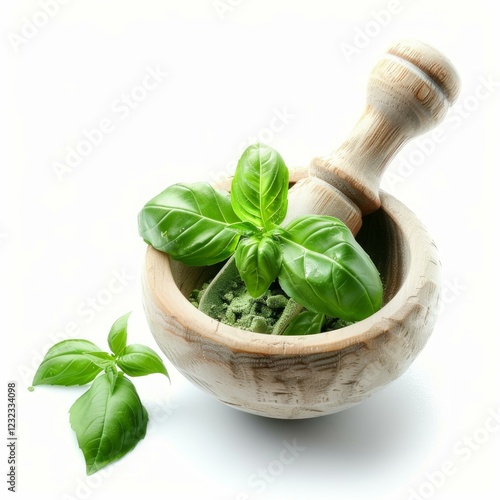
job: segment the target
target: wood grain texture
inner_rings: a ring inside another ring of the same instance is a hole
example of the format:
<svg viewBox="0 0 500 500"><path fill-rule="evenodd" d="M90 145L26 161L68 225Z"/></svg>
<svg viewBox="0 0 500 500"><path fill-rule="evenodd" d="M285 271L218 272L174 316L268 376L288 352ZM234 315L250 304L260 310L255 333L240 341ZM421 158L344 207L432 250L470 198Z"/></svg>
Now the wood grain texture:
<svg viewBox="0 0 500 500"><path fill-rule="evenodd" d="M330 184L318 178L308 176L295 184L288 194L288 208L287 213L282 225L285 226L294 219L299 216L306 214L315 214L328 215L339 219L346 224L355 236L360 229L362 224L362 214L360 209L346 196L340 191L332 188Z"/></svg>
<svg viewBox="0 0 500 500"><path fill-rule="evenodd" d="M365 400L376 391L403 374L424 346L433 328L438 307L440 267L435 246L414 214L392 196L382 193L382 209L366 217L358 238L378 267L384 282L384 305L380 311L365 320L339 330L310 336L288 337L259 334L234 328L211 319L192 306L187 299L192 289L199 286L218 269L213 267L194 268L183 265L151 247L147 249L143 280L144 307L150 328L161 350L186 378L224 403L247 412L274 418L293 419L313 417L337 412ZM293 181L299 179L292 172Z"/></svg>

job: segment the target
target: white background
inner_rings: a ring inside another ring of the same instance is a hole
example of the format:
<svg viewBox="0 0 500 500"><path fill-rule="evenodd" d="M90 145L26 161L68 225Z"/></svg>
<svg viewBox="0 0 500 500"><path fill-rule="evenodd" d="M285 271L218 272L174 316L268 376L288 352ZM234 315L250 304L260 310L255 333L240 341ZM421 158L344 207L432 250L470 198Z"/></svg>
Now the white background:
<svg viewBox="0 0 500 500"><path fill-rule="evenodd" d="M3 1L1 98L2 134L0 245L2 295L0 323L3 338L4 400L7 380L18 383L18 498L115 498L130 494L146 498L261 499L486 499L498 498L500 455L499 340L498 246L493 238L497 217L500 70L498 20L491 1L416 0L347 2L318 0L222 0L217 9L213 0L177 1L62 0L51 16L44 15L38 1ZM420 356L404 376L360 406L335 415L303 421L278 421L251 416L225 406L186 382L167 361L173 384L159 375L134 380L150 414L149 432L132 453L96 475L87 478L83 459L68 420L68 409L85 388L37 387L34 392L26 391L43 352L56 341L69 336L90 339L105 349L108 329L116 318L131 309L129 341L156 347L141 310L140 273L145 247L137 233L136 216L146 201L173 182L212 180L235 163L242 149L258 136L280 151L289 166L307 165L312 156L327 154L344 139L362 111L367 74L390 43L409 36L435 45L453 61L462 77L462 94L441 129L440 140L413 141L390 166L382 185L418 215L438 244L444 277L443 305L433 336ZM73 169L58 175L53 167L104 120L109 132ZM285 444L295 442L302 449L293 462L282 466L277 462ZM138 89L150 69L159 71L156 88ZM268 128L278 112L289 117L270 135ZM121 102L125 93L137 96L131 107ZM273 481L255 481L263 470ZM6 446L0 457L7 464Z"/></svg>

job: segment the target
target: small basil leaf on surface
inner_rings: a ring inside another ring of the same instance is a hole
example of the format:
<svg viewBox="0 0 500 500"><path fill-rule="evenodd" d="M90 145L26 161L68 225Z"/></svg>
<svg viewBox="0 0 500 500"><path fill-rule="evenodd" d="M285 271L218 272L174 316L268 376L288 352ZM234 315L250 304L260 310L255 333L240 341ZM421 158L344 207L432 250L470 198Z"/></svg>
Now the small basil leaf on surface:
<svg viewBox="0 0 500 500"><path fill-rule="evenodd" d="M133 449L146 433L148 414L141 401L134 386L122 373L118 373L113 387L107 375L103 374L96 379L91 386L70 408L70 424L76 434L79 446L85 457L87 475L92 474L112 462L117 460Z"/></svg>
<svg viewBox="0 0 500 500"><path fill-rule="evenodd" d="M235 212L242 220L251 222L259 227L267 229L273 224L279 224L284 220L287 210L288 201L287 200L289 173L282 157L271 147L259 143L250 146L244 151L237 165L231 188L231 200Z"/></svg>
<svg viewBox="0 0 500 500"><path fill-rule="evenodd" d="M127 341L127 326L129 317L131 313L131 311L116 320L113 324L108 335L108 343L109 347L114 354L118 355L122 352L126 345Z"/></svg>
<svg viewBox="0 0 500 500"><path fill-rule="evenodd" d="M306 335L320 333L325 319L325 314L317 313L310 311L304 311L294 317L287 327L283 335Z"/></svg>
<svg viewBox="0 0 500 500"><path fill-rule="evenodd" d="M62 341L56 344L49 349L36 372L32 384L33 386L42 384L67 386L87 384L93 380L102 369L101 367L85 356L85 353L92 353L101 352L98 346L89 341L81 339L71 339Z"/></svg>
<svg viewBox="0 0 500 500"><path fill-rule="evenodd" d="M232 207L229 195L216 191L210 184L201 182L192 184L176 184L168 188L147 203L138 216L139 232L142 238L150 245L187 265L197 266L214 264L223 261L233 254L239 241L240 235L237 231L230 228L231 224L241 222Z"/></svg>
<svg viewBox="0 0 500 500"><path fill-rule="evenodd" d="M292 221L286 228L287 234L281 236L283 260L279 277L280 285L289 296L311 311L350 321L359 321L371 315L381 307L383 291L378 271L368 255L357 242L348 228L338 219L327 216L302 216Z"/></svg>
<svg viewBox="0 0 500 500"><path fill-rule="evenodd" d="M277 277L280 270L282 258L282 252L279 243L269 237L260 238L256 236L241 240L236 251L235 258L235 262L241 277L250 295L255 298L259 297L266 292L270 285Z"/></svg>
<svg viewBox="0 0 500 500"><path fill-rule="evenodd" d="M117 364L127 375L134 376L142 376L155 373L165 374L169 378L166 367L160 357L150 348L146 346L138 344L131 344L125 348L121 356L117 358Z"/></svg>

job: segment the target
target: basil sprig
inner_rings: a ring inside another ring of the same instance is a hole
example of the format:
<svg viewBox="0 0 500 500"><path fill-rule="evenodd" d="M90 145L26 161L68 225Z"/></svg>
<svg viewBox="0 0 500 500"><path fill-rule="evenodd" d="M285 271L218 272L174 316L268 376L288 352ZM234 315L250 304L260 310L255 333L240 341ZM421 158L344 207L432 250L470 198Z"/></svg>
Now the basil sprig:
<svg viewBox="0 0 500 500"><path fill-rule="evenodd" d="M92 383L90 387L70 408L70 424L76 434L79 446L84 456L88 475L117 460L133 449L145 435L149 416L133 384L125 375L133 377L158 373L169 377L166 368L161 359L151 348L137 344L127 345L127 326L130 312L119 318L112 326L108 336L108 344L113 354L103 352L94 343L80 339L68 339L56 344L48 350L33 379L33 386L45 384L68 386Z"/></svg>
<svg viewBox="0 0 500 500"><path fill-rule="evenodd" d="M238 163L229 194L215 191L208 183L180 184L172 186L146 204L139 216L139 232L146 242L185 264L195 266L213 264L225 260L233 254L240 275L250 295L256 298L262 295L277 278L282 288L292 299L306 308L313 315L300 317L312 320L313 328L306 332L303 325L289 329L287 334L317 333L317 325L322 324L322 314L348 321L359 321L376 312L382 305L382 285L377 268L342 221L329 216L307 215L295 219L284 228L279 226L286 216L289 175L287 167L278 152L264 144L255 144L246 149Z"/></svg>

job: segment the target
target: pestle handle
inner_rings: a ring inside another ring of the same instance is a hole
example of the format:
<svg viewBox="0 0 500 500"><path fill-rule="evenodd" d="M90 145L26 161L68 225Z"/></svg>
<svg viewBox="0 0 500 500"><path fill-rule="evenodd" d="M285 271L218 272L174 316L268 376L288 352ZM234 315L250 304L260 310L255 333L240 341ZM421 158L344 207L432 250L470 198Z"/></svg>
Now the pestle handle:
<svg viewBox="0 0 500 500"><path fill-rule="evenodd" d="M450 107L458 97L460 84L458 74L448 59L435 49L420 41L409 40L400 42L390 47L385 55L376 65L370 75L367 92L367 100L365 110L349 137L329 157L313 158L310 167L310 176L318 178L335 188L358 207L363 215L376 211L380 207L379 188L381 176L399 149L411 139L427 131L441 122Z"/></svg>

